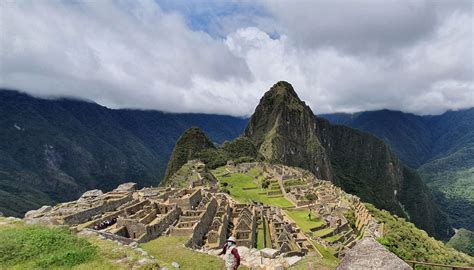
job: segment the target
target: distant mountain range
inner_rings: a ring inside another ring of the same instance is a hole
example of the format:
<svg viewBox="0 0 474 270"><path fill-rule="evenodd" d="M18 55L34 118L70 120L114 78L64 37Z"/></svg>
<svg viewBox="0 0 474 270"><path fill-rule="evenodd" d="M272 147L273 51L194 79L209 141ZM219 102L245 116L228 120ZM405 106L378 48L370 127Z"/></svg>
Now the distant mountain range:
<svg viewBox="0 0 474 270"><path fill-rule="evenodd" d="M449 111L441 115L427 116L421 116L395 111L386 110L362 112L351 114L343 113L320 115L334 124L340 124L361 130L373 134L387 143L404 163L417 170L424 180L433 191L437 202L448 216L453 227L474 230L474 108L456 111Z"/></svg>
<svg viewBox="0 0 474 270"><path fill-rule="evenodd" d="M52 100L39 99L14 91L0 90L0 212L6 215L19 216L29 210L59 202L77 199L84 191L94 188L109 190L126 181L136 182L143 186L157 186L163 178L168 160L178 137L189 127L198 126L206 132L214 143L222 143L238 136L244 129L248 120L229 116L198 114L176 114L153 111L127 110L114 110L92 103L68 99Z"/></svg>

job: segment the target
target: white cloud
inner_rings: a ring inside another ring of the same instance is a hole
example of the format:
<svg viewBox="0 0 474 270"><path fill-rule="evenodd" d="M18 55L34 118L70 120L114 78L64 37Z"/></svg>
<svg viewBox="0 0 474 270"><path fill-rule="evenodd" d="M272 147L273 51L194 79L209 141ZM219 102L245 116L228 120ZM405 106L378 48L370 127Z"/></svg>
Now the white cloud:
<svg viewBox="0 0 474 270"><path fill-rule="evenodd" d="M472 33L473 16L465 2L450 4L414 1L401 5L399 1L380 4L345 1L345 6L324 1L312 2L299 1L290 5L286 2L262 3L273 18L255 16L239 24L238 18L248 18L248 14L225 15L219 23L219 17L213 16L212 20L220 24L215 26L222 38L192 28L178 9L164 11L152 0L135 2L128 1L65 2L57 1L1 2L0 86L18 89L37 95L71 96L93 100L107 106L154 109L177 112L202 112L241 115L251 114L259 99L276 81L286 80L293 84L299 95L318 113L369 110L388 108L424 114L474 106ZM275 31L281 35L272 38L266 33Z"/></svg>

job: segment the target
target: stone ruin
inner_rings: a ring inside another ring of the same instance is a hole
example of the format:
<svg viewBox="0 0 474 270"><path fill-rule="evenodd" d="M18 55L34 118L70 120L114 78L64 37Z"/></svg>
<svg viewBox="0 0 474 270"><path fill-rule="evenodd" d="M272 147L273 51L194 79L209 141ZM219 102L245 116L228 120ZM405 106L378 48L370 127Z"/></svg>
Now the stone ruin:
<svg viewBox="0 0 474 270"><path fill-rule="evenodd" d="M186 187L153 187L138 189L136 183L126 183L107 193L97 190L91 190L84 193L78 200L59 204L53 207L47 206L27 213L24 218L26 222L56 225L65 225L77 230L92 230L106 238L118 241L126 244L146 242L164 235L190 237L186 246L198 250L215 250L221 248L230 235L236 237L238 245L254 256L248 261L248 265L258 264L258 257L260 261L278 258L296 258L311 253L319 253L313 243L317 243L335 250L335 255L342 258L362 239L380 237L383 232L383 226L374 219L358 197L346 193L328 181L316 179L312 174L302 169L264 163L228 163L226 167L227 173L245 173L256 167L263 168L260 176L271 181L272 189L267 195L279 194L294 204L293 209L306 209L325 222L309 230L312 232L303 232L281 208L269 206L254 202L249 204L238 203L227 194L218 192L214 183L218 180L212 175L211 180L201 177L201 173L210 173L200 161L192 161L187 163L192 169L191 174L199 177L191 179ZM258 230L264 238L262 251L255 250ZM345 215L349 211L353 212L355 224L350 224Z"/></svg>
<svg viewBox="0 0 474 270"><path fill-rule="evenodd" d="M370 214L364 205L357 196L351 195L346 193L329 181L317 179L313 174L305 170L298 168L275 164L261 163L245 163L234 165L235 171L244 173L257 166L261 166L263 173L263 177L279 187L278 193L281 194L295 205L294 209L308 209L310 212L324 220L324 224L318 227L310 228L313 234L306 237L324 246L329 247L336 251L336 256L343 257L347 251L355 245L358 241L364 237L380 237L383 233L383 224L379 224ZM353 211L355 220L355 224L350 224L344 214ZM316 237L317 232L324 232ZM270 195L277 192L267 192Z"/></svg>
<svg viewBox="0 0 474 270"><path fill-rule="evenodd" d="M260 211L261 211L262 222L264 227L264 237L269 237L270 239L271 246L265 246L265 248L271 248L277 250L281 253L289 253L302 256L306 254L310 251L314 251L316 249L304 234L300 228L291 220L288 217L280 208L267 206L262 206ZM268 228L268 232L265 231L265 228Z"/></svg>
<svg viewBox="0 0 474 270"><path fill-rule="evenodd" d="M24 218L26 222L68 226L79 230L86 229L93 230L107 238L119 241L125 244L133 242L147 242L162 235L183 236L189 236L188 247L197 248L205 246L211 248L221 248L225 240L231 235L235 236L239 245L251 248L256 244L257 209L255 206L237 203L225 194L213 192L214 190L200 187L192 189L182 188L163 187L136 189L136 183L126 183L107 193L97 190L86 191L78 200L60 204L54 207L46 206L27 213Z"/></svg>

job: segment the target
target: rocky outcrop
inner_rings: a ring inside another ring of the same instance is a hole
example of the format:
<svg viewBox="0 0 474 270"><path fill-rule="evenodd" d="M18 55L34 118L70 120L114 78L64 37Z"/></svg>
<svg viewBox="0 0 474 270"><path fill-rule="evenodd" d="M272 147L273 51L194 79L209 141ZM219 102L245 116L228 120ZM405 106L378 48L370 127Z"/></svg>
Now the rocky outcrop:
<svg viewBox="0 0 474 270"><path fill-rule="evenodd" d="M371 237L367 237L358 242L354 247L347 252L341 263L337 266L336 270L353 270L364 269L371 270L369 269L386 270L406 270L413 269L408 264L389 251L375 240Z"/></svg>

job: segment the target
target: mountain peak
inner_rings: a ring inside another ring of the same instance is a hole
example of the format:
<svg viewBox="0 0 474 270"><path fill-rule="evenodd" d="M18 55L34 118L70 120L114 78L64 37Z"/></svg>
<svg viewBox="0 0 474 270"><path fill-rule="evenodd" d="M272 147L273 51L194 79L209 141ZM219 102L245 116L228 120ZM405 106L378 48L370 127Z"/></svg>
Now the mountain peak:
<svg viewBox="0 0 474 270"><path fill-rule="evenodd" d="M189 160L197 158L200 152L206 149L213 149L215 148L213 144L207 137L201 129L197 127L191 127L185 131L177 141L174 149L170 158L166 171L164 181L160 184L167 184L173 174L176 172Z"/></svg>
<svg viewBox="0 0 474 270"><path fill-rule="evenodd" d="M290 96L299 99L299 98L291 84L285 81L279 81L271 87L269 91L266 92L265 96Z"/></svg>
<svg viewBox="0 0 474 270"><path fill-rule="evenodd" d="M324 149L316 135L316 124L314 115L310 108L302 101L299 98L292 86L288 82L280 81L274 85L264 95L251 118L245 131L244 136L250 139L255 145L262 156L269 162L285 164L305 168L315 173L317 177L331 180L330 165Z"/></svg>

